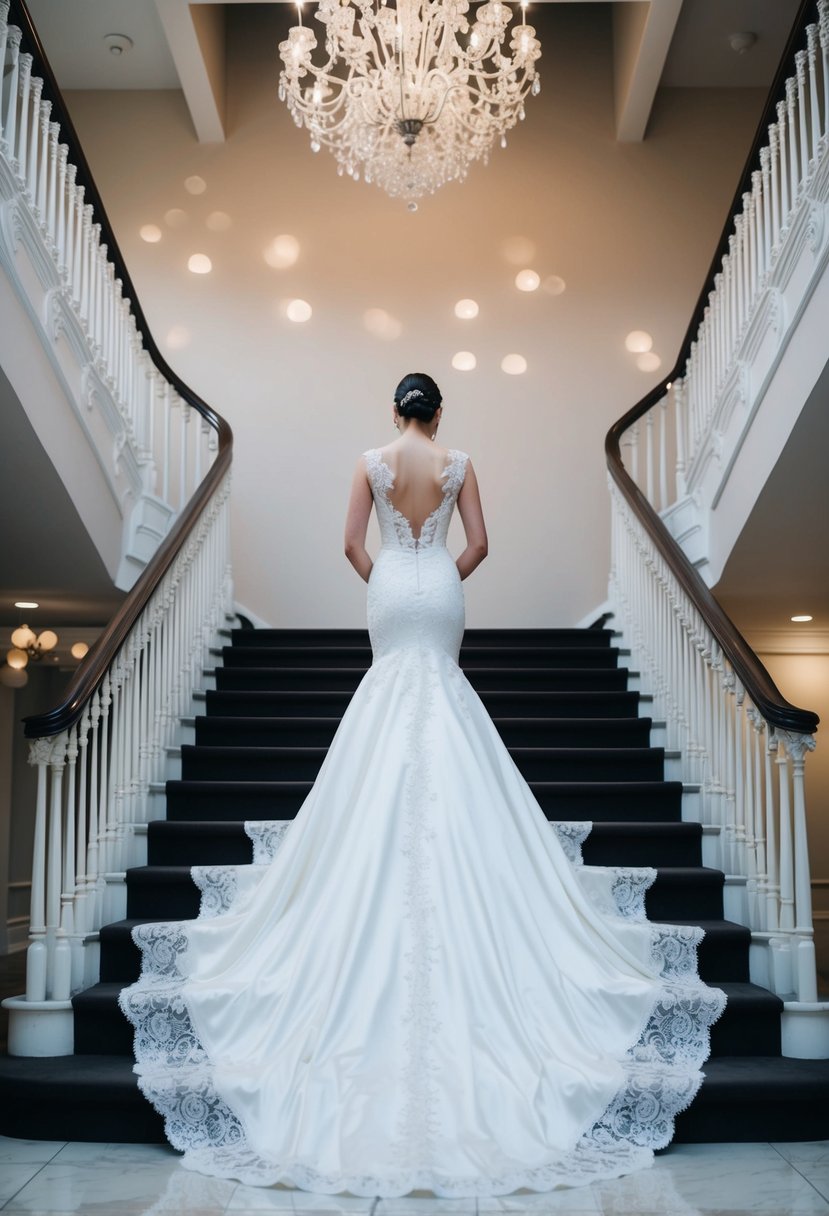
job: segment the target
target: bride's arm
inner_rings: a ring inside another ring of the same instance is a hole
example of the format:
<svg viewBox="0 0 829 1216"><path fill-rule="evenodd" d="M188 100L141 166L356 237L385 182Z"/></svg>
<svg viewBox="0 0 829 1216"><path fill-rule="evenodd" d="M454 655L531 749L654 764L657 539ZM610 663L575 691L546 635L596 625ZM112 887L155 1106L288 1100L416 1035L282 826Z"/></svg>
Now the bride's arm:
<svg viewBox="0 0 829 1216"><path fill-rule="evenodd" d="M467 543L466 547L458 557L456 563L461 579L465 579L487 557L488 543L477 479L471 461L467 461L466 473L457 501L457 506L464 527Z"/></svg>
<svg viewBox="0 0 829 1216"><path fill-rule="evenodd" d="M368 582L373 563L365 547L367 528L373 501L371 490L367 477L365 463L361 456L355 469L346 518L344 547L346 556L363 579Z"/></svg>

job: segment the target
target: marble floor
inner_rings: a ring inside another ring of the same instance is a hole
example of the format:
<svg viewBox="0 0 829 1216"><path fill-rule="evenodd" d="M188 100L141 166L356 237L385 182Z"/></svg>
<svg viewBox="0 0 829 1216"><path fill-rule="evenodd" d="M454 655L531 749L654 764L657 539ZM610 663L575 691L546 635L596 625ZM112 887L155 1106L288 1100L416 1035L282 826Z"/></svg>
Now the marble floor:
<svg viewBox="0 0 829 1216"><path fill-rule="evenodd" d="M519 1194L496 1199L446 1201L425 1196L386 1200L322 1196L285 1189L247 1187L234 1182L206 1178L179 1168L177 1154L165 1146L42 1142L0 1138L0 1207L3 1213L49 1214L82 1213L98 1216L142 1216L174 1212L190 1216L251 1216L269 1212L324 1216L428 1216L455 1212L463 1216L490 1213L549 1213L553 1216L580 1216L603 1213L613 1216L713 1216L717 1213L786 1216L829 1212L829 1143L677 1145L657 1157L652 1168L613 1182L541 1195Z"/></svg>

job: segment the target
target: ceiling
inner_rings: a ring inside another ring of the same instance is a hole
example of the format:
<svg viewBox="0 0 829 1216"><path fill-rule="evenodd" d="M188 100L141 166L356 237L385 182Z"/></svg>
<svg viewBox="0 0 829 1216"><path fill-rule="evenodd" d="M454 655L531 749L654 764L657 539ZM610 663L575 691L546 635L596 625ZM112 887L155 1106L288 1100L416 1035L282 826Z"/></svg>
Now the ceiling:
<svg viewBox="0 0 829 1216"><path fill-rule="evenodd" d="M29 0L29 6L62 89L183 89L200 142L220 142L225 136L225 53L228 28L243 20L250 5L238 0L191 5L184 0ZM643 139L657 87L764 87L770 83L798 6L798 0L580 0L595 8L612 9L615 45L614 66L618 139L627 141ZM752 50L740 55L730 47L729 36L746 30L757 36ZM126 53L112 55L104 39L111 34L125 34L134 44ZM553 3L572 3L578 0L530 0L531 19L543 28L542 9ZM257 0L261 3L282 3L286 0Z"/></svg>
<svg viewBox="0 0 829 1216"><path fill-rule="evenodd" d="M21 624L21 611L13 606L19 599L38 601L40 609L23 613L24 620L35 629L73 625L98 626L107 623L124 597L116 589L65 488L34 431L8 379L0 369L0 416L3 420L3 442L0 446L0 517L6 522L0 569L0 627Z"/></svg>

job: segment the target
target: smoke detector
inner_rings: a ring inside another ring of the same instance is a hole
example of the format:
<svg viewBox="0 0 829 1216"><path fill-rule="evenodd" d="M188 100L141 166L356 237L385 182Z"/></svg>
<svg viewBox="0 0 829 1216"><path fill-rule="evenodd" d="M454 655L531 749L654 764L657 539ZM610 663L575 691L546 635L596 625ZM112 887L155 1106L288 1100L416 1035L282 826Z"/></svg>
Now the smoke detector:
<svg viewBox="0 0 829 1216"><path fill-rule="evenodd" d="M118 33L112 33L104 36L103 41L110 54L116 57L119 57L127 53L132 49L134 44L132 39L126 35Z"/></svg>

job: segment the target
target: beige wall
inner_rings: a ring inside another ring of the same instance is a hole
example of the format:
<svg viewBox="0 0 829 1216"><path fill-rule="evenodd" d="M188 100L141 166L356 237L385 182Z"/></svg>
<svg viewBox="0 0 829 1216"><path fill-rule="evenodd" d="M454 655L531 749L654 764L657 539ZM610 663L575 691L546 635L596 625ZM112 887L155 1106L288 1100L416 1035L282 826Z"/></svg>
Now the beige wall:
<svg viewBox="0 0 829 1216"><path fill-rule="evenodd" d="M342 519L352 468L361 450L393 439L388 400L399 377L412 369L431 371L443 388L446 406L440 439L471 452L481 481L492 555L467 586L469 624L572 624L605 598L609 510L601 442L608 425L660 377L638 371L623 341L633 327L650 330L667 369L684 331L761 108L757 91L670 90L660 93L645 144L621 146L614 141L609 19L604 6L541 5L543 92L527 104L527 118L488 168L475 167L464 185L447 187L412 214L373 187L338 178L330 154L313 155L276 96L279 5L229 10L228 139L224 145L197 145L180 93L76 93L69 96L73 115L154 332L181 376L229 418L235 430L234 553L237 599L266 621L286 625L363 624L363 588L341 556ZM525 261L543 276L561 275L568 285L564 295L518 293L503 242L521 236L536 248ZM294 268L275 271L263 261L263 249L280 232L296 235L302 252ZM366 332L362 317L367 308L384 308L402 324L401 336L388 342ZM313 320L297 327L282 316L282 301L295 295L313 304ZM502 374L499 360L510 351L525 355L530 369L522 378ZM480 303L479 319L463 323L452 316L455 301L468 295ZM462 348L478 355L476 372L453 372L450 356ZM195 251L213 258L212 275L192 276L185 265ZM232 217L228 231L209 231L204 221L216 209ZM165 234L159 244L142 243L137 230L151 222ZM194 198L182 184L192 173L204 177L208 190ZM165 347L165 336L177 326L189 332L186 346ZM171 207L187 212L183 226L172 229L163 218Z"/></svg>

